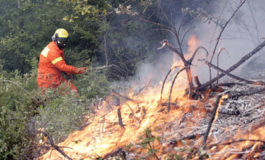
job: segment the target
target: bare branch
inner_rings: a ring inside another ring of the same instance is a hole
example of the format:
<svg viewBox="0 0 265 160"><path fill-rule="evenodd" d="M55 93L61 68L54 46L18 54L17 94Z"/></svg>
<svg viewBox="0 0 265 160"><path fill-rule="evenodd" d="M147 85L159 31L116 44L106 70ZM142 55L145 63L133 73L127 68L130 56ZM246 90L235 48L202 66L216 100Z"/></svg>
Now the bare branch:
<svg viewBox="0 0 265 160"><path fill-rule="evenodd" d="M111 92L113 95L114 96L120 97L133 102L138 103L142 103L142 101L133 99L126 96L122 95L119 93L113 90Z"/></svg>
<svg viewBox="0 0 265 160"><path fill-rule="evenodd" d="M175 66L169 70L164 80L163 81L163 82L160 95L160 103L162 99L162 96L164 88L165 83L168 77L173 70L180 67L181 66Z"/></svg>
<svg viewBox="0 0 265 160"><path fill-rule="evenodd" d="M117 110L117 112L119 121L119 125L124 129L125 126L122 121L121 111L119 107Z"/></svg>
<svg viewBox="0 0 265 160"><path fill-rule="evenodd" d="M37 130L39 131L36 131L37 134L41 134L46 137L47 137L50 145L61 154L68 160L74 160L68 156L63 150L61 150L59 146L55 145L52 138L48 133L41 131Z"/></svg>
<svg viewBox="0 0 265 160"><path fill-rule="evenodd" d="M265 46L265 41L264 41L260 44L250 52L241 58L237 63L233 65L228 69L225 71L229 73L230 72L234 70L242 64L247 60L257 53L259 51ZM217 76L209 81L205 83L200 87L199 87L195 90L197 91L203 90L217 80L223 77L224 75L225 77L225 74L221 74Z"/></svg>
<svg viewBox="0 0 265 160"><path fill-rule="evenodd" d="M208 146L207 148L209 148L209 149L216 146L225 145L230 145L234 143L247 142L245 141L254 142L260 142L265 144L265 141L263 140L249 139L238 139L240 140L236 140L224 143L219 143L213 144Z"/></svg>
<svg viewBox="0 0 265 160"><path fill-rule="evenodd" d="M107 44L107 38L106 37L108 33L105 33L104 36L104 49L105 61L105 65L108 66L108 57Z"/></svg>
<svg viewBox="0 0 265 160"><path fill-rule="evenodd" d="M209 134L213 123L216 116L216 114L218 111L217 112L219 105L219 103L222 97L222 95L219 95L217 98L214 109L213 109L210 121L209 122L206 132L204 135L203 143L202 146L205 147L207 140Z"/></svg>
<svg viewBox="0 0 265 160"><path fill-rule="evenodd" d="M222 51L226 51L226 54L227 52L229 56L229 53L228 52L225 48L221 48L218 53L217 56L217 67L219 67L219 58L222 52ZM219 72L217 72L217 75L219 75ZM217 79L217 83L218 85L218 81ZM210 71L211 71L211 70L210 69ZM210 78L211 80L211 77Z"/></svg>
<svg viewBox="0 0 265 160"><path fill-rule="evenodd" d="M204 50L206 54L207 57L208 55L208 51L205 47L201 46L199 46L195 51L192 56L188 61L188 62L192 63L193 60L197 54L200 49Z"/></svg>
<svg viewBox="0 0 265 160"><path fill-rule="evenodd" d="M232 19L238 11L243 5L247 0L243 0L233 13L229 19L228 19L224 25L223 27L222 25L222 28L217 39L217 41L214 48L212 56L210 60L211 64L213 59L213 58L215 54L217 48L222 35L225 29L228 25Z"/></svg>
<svg viewBox="0 0 265 160"><path fill-rule="evenodd" d="M173 44L170 44L167 40L163 40L165 41L163 42L168 49L169 49L178 55L179 55L179 56L183 62L185 66L186 64L187 66L187 62L183 54L183 52L182 54L180 50L178 50L171 45Z"/></svg>
<svg viewBox="0 0 265 160"><path fill-rule="evenodd" d="M234 75L228 72L227 72L224 70L214 65L209 62L206 61L205 63L210 67L215 69L223 73L224 74L225 74L239 81L242 81L249 84L258 85L265 85L265 82L259 81L253 81L244 79L240 77Z"/></svg>
<svg viewBox="0 0 265 160"><path fill-rule="evenodd" d="M180 73L188 67L184 67L178 71L173 80L172 83L170 90L169 98L168 103L168 107L167 105L168 113L170 111L171 97L173 89L173 87L175 83L175 81Z"/></svg>

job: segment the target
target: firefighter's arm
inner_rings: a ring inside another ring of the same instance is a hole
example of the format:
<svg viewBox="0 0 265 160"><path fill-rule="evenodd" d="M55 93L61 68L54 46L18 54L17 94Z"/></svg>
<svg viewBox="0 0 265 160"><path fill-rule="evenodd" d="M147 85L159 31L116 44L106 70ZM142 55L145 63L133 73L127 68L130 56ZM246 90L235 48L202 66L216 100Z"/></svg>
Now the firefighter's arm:
<svg viewBox="0 0 265 160"><path fill-rule="evenodd" d="M55 62L57 61L52 61L52 63L55 67L61 71L66 72L68 74L78 74L79 72L79 68L69 65L67 65L65 61L64 61L62 57L58 57L58 59L54 59L59 61Z"/></svg>
<svg viewBox="0 0 265 160"><path fill-rule="evenodd" d="M63 57L59 54L52 54L55 56L51 56L49 57L51 62L55 67L61 71L66 72L68 74L80 74L84 73L86 69L85 67L79 68L69 65L67 65Z"/></svg>

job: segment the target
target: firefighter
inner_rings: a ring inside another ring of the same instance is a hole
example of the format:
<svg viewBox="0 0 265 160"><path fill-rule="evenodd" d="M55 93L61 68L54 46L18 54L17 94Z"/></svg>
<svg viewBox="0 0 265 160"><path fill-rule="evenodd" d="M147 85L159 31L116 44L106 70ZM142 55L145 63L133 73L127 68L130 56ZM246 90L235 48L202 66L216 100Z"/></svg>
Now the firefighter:
<svg viewBox="0 0 265 160"><path fill-rule="evenodd" d="M80 74L85 73L87 67L83 67L79 68L69 65L67 65L64 59L64 53L63 49L66 47L68 38L69 36L68 32L64 29L62 28L58 28L60 29L57 29L52 37L52 42L49 43L42 51L40 55L39 63L38 67L37 82L38 86L44 91L49 88L53 88L54 89L58 87L63 84L64 86L68 87L77 94L77 89L72 83L68 81L62 76L61 72L65 72L67 75L76 74Z"/></svg>

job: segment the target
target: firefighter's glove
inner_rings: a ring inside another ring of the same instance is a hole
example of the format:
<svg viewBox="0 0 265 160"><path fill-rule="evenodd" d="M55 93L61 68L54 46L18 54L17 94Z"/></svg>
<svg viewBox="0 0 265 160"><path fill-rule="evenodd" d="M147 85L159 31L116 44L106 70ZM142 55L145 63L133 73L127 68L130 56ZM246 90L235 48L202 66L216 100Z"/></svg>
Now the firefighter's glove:
<svg viewBox="0 0 265 160"><path fill-rule="evenodd" d="M86 72L87 68L85 67L80 67L82 68L78 68L76 72L78 74L82 74Z"/></svg>

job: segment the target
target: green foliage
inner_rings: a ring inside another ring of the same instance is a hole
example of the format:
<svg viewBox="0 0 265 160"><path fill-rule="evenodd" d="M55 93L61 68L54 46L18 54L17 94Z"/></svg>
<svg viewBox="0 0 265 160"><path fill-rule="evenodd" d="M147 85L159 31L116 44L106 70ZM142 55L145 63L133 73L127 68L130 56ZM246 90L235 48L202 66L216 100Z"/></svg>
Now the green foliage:
<svg viewBox="0 0 265 160"><path fill-rule="evenodd" d="M147 128L145 131L143 136L141 136L142 142L141 140L141 145L143 148L148 150L148 157L151 156L156 157L154 158L159 159L157 155L155 154L159 151L158 150L154 148L154 144L156 140L159 142L160 142L160 137L154 137L156 136L152 135L152 133L151 129Z"/></svg>
<svg viewBox="0 0 265 160"><path fill-rule="evenodd" d="M4 69L10 71L18 70L22 72L22 73L26 73L30 71L32 67L30 63L31 59L39 56L40 52L43 48L49 41L51 36L57 27L63 27L67 25L62 19L67 9L57 1L49 0L44 1L40 0L32 1L25 1L9 0L8 2L4 0L0 0L0 6L3 7L0 14L1 14L0 23L1 28L0 35L0 59L4 61Z"/></svg>
<svg viewBox="0 0 265 160"><path fill-rule="evenodd" d="M8 73L4 73L0 75L0 135L0 159L17 159L20 157L22 158L24 153L30 153L31 136L26 131L26 126L30 119L35 113L33 109L35 107L32 102L31 95L36 94L31 90L26 90L24 87L31 85L32 80L33 79L19 76L17 72L13 73L13 75L8 75L13 78L6 79Z"/></svg>
<svg viewBox="0 0 265 160"><path fill-rule="evenodd" d="M201 1L193 1L192 6L188 6L191 0L185 1L165 0L167 1L147 0L135 0L131 1L123 0L10 0L0 0L0 114L0 159L33 159L37 157L39 152L33 149L39 144L38 141L41 137L34 131L39 130L47 132L57 142L61 141L72 131L79 128L82 124L83 114L90 114L91 109L90 106L95 99L102 97L109 93L111 80L118 80L129 77L135 74L137 62L147 57L154 56L160 41L169 35L163 31L159 27L149 23L145 23L139 18L142 18L166 25L170 25L160 7L163 7L166 15L180 15L182 7L194 9ZM65 54L67 63L78 67L87 66L97 66L103 64L114 64L112 68L98 72L90 72L83 75L73 76L73 80L79 91L79 96L69 94L61 95L53 91L49 91L45 94L41 94L36 84L36 78L39 55L42 49L46 46L55 30L62 27L65 28L70 32L70 40L68 46L65 50ZM157 151L153 146L154 142L159 141L159 137L153 136L150 129L146 129L141 146L147 149L150 156L156 156ZM176 6L173 10L172 11L172 6ZM171 17L172 21L176 17Z"/></svg>
<svg viewBox="0 0 265 160"><path fill-rule="evenodd" d="M56 143L62 141L71 132L82 127L85 114L87 118L91 113L92 109L90 106L94 100L105 95L108 91L109 87L106 79L102 73L91 73L83 76L75 80L77 88L79 88L80 95L78 96L69 92L63 95L58 92L61 88L58 88L58 91L50 90L45 93L47 94L42 94L36 86L36 70L29 73L21 75L17 72L8 73L4 71L1 72L0 77L0 159L6 159L10 160L15 159L33 159L40 155L41 148L35 148L39 145L39 140L43 138L43 137L39 135L37 131L41 130L50 135ZM33 60L31 65L36 66L36 60Z"/></svg>

